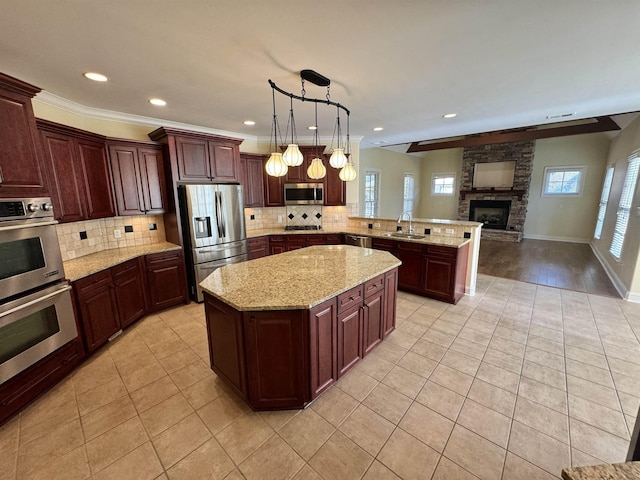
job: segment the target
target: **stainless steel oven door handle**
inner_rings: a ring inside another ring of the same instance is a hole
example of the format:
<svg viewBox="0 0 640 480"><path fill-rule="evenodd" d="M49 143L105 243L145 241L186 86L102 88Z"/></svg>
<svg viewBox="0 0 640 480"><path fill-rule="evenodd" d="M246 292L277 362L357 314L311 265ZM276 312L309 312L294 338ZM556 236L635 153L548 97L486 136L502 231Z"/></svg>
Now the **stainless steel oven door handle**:
<svg viewBox="0 0 640 480"><path fill-rule="evenodd" d="M33 227L40 227L44 226L55 225L59 223L54 220L49 221L34 223L28 223L22 220L22 223L4 226L0 223L0 231L4 231L17 230Z"/></svg>
<svg viewBox="0 0 640 480"><path fill-rule="evenodd" d="M43 302L43 301L53 297L59 295L72 289L71 285L68 285L60 289L42 296L13 308L4 312L0 313L0 318L5 317L12 314L36 304Z"/></svg>

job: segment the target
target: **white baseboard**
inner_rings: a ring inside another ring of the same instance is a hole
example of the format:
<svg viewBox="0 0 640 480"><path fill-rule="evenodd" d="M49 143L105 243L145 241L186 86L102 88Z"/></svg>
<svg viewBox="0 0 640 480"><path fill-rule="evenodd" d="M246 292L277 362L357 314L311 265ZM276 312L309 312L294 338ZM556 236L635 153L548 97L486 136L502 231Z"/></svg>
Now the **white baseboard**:
<svg viewBox="0 0 640 480"><path fill-rule="evenodd" d="M581 238L571 237L550 236L544 235L525 234L523 236L523 238L528 239L542 240L563 242L574 243L586 244L590 244L590 240Z"/></svg>
<svg viewBox="0 0 640 480"><path fill-rule="evenodd" d="M636 302L640 303L640 294L630 293L625 286L616 273L611 267L605 260L602 256L600 252L595 248L594 244L590 242L589 244L593 253L605 271L605 272L613 284L615 288L621 297L630 301ZM637 300L631 300L630 297L638 297Z"/></svg>
<svg viewBox="0 0 640 480"><path fill-rule="evenodd" d="M636 293L630 292L627 295L626 300L630 302L636 303L640 303L640 293Z"/></svg>

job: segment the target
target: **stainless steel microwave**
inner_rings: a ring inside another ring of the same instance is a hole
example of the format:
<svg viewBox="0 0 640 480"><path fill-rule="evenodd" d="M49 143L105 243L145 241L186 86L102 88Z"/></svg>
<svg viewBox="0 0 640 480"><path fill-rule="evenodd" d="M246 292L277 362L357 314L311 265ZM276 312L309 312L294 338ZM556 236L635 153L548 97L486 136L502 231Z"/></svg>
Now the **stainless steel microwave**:
<svg viewBox="0 0 640 480"><path fill-rule="evenodd" d="M324 201L324 185L321 183L284 183L284 195L285 205L322 205Z"/></svg>

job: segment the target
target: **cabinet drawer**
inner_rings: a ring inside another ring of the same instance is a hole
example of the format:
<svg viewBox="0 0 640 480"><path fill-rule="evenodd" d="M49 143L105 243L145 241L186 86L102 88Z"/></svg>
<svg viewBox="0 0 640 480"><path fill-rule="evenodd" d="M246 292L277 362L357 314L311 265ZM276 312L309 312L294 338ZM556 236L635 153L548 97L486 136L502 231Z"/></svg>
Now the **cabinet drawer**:
<svg viewBox="0 0 640 480"><path fill-rule="evenodd" d="M425 247L425 245L419 243L409 242L399 241L397 245L398 250L416 252L422 253L422 252Z"/></svg>
<svg viewBox="0 0 640 480"><path fill-rule="evenodd" d="M384 289L384 273L372 279L367 281L364 285L364 298L367 298L372 295Z"/></svg>
<svg viewBox="0 0 640 480"><path fill-rule="evenodd" d="M256 237L258 238L254 238L248 239L247 244L249 248L253 247L257 247L266 246L268 243L268 238L266 237Z"/></svg>
<svg viewBox="0 0 640 480"><path fill-rule="evenodd" d="M112 272L113 276L116 280L120 277L138 269L138 258L133 259L112 267Z"/></svg>
<svg viewBox="0 0 640 480"><path fill-rule="evenodd" d="M81 297L95 289L104 287L112 284L112 279L111 270L107 269L76 281L74 285L77 290L78 297Z"/></svg>
<svg viewBox="0 0 640 480"><path fill-rule="evenodd" d="M388 240L376 238L372 238L372 245L374 249L378 249L392 251L396 249L396 242L392 240Z"/></svg>
<svg viewBox="0 0 640 480"><path fill-rule="evenodd" d="M177 265L182 263L182 254L180 250L176 250L174 251L164 252L146 255L145 260L147 268L151 268L160 265Z"/></svg>
<svg viewBox="0 0 640 480"><path fill-rule="evenodd" d="M343 293L338 296L338 314L349 308L359 304L363 301L363 285L360 285L348 291Z"/></svg>
<svg viewBox="0 0 640 480"><path fill-rule="evenodd" d="M457 255L457 248L452 247L432 245L428 245L426 254L437 256L451 258L455 258Z"/></svg>
<svg viewBox="0 0 640 480"><path fill-rule="evenodd" d="M329 245L340 245L342 242L342 235L340 234L329 234L325 237L327 237L326 243Z"/></svg>
<svg viewBox="0 0 640 480"><path fill-rule="evenodd" d="M282 235L274 235L270 236L270 242L275 243L283 243L286 241L286 237Z"/></svg>

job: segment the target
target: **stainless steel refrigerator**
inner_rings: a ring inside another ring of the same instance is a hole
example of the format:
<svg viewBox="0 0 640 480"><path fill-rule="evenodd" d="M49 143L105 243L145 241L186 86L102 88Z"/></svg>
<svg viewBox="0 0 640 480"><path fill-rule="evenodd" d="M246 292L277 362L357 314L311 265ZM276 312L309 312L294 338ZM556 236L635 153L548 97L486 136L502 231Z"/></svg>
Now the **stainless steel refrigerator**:
<svg viewBox="0 0 640 480"><path fill-rule="evenodd" d="M190 295L193 300L203 302L203 295L199 283L216 269L222 266L248 260L242 185L202 184L184 184L178 186L178 191L182 223L182 228Z"/></svg>

